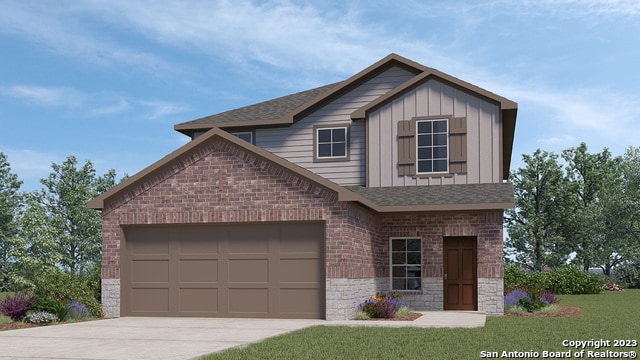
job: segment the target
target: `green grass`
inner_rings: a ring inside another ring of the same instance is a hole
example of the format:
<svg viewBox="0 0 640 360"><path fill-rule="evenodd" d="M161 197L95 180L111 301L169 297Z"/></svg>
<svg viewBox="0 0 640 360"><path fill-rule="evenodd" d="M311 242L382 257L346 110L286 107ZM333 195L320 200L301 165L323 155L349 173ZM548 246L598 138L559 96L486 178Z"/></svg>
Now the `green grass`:
<svg viewBox="0 0 640 360"><path fill-rule="evenodd" d="M583 313L573 318L509 317L488 317L485 328L469 329L426 329L316 326L266 340L242 349L229 350L218 354L208 355L205 359L415 359L479 359L482 351L518 351L537 351L542 359L542 351L561 351L574 350L562 346L562 340L580 340L603 339L607 340L624 339L640 340L640 290L627 290L623 292L607 292L596 295L570 295L560 296L560 306L572 306L581 308ZM624 351L633 350L637 352L640 348L616 348L611 347L598 350Z"/></svg>
<svg viewBox="0 0 640 360"><path fill-rule="evenodd" d="M10 318L1 314L0 315L0 324L4 324L11 323L12 321ZM4 292L0 292L0 301L1 301L8 295L14 293Z"/></svg>

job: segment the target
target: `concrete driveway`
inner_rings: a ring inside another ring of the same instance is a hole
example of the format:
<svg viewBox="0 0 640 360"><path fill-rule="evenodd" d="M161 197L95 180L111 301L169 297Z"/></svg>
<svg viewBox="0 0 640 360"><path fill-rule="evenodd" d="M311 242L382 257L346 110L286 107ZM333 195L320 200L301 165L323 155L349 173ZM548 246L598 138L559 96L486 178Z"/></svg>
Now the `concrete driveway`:
<svg viewBox="0 0 640 360"><path fill-rule="evenodd" d="M159 318L126 317L120 318L6 331L0 332L0 359L189 359L230 348L244 346L251 343L307 327L327 323L321 320L227 319L186 318Z"/></svg>
<svg viewBox="0 0 640 360"><path fill-rule="evenodd" d="M342 321L267 319L161 318L128 317L5 331L0 332L0 359L179 359L190 359L231 348L244 346L271 337L316 325L343 326L436 327L482 327L485 323L486 315L476 312L437 311L439 312L420 312L424 315L414 321L358 321L354 320Z"/></svg>

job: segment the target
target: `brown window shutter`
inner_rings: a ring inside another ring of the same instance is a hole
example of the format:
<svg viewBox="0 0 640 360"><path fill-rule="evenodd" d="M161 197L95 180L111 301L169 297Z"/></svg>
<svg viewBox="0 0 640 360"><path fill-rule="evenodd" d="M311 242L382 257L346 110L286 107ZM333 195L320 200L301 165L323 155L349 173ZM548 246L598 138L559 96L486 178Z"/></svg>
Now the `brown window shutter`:
<svg viewBox="0 0 640 360"><path fill-rule="evenodd" d="M466 117L457 117L452 119L449 130L450 134L450 148L449 152L450 160L450 173L467 173L467 121Z"/></svg>
<svg viewBox="0 0 640 360"><path fill-rule="evenodd" d="M398 121L398 163L399 175L415 175L416 150L415 127L415 121L411 120Z"/></svg>

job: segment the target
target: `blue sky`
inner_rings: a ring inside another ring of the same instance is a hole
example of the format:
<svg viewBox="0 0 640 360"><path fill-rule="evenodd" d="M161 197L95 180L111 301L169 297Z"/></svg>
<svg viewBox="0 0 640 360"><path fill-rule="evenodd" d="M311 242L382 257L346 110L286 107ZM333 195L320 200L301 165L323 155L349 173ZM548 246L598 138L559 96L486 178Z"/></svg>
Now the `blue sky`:
<svg viewBox="0 0 640 360"><path fill-rule="evenodd" d="M594 153L607 146L617 156L629 146L640 146L640 39L640 2L634 0L440 1L152 1L136 0L74 1L0 0L0 152L7 154L13 171L24 181L23 191L41 188L39 181L51 172L51 163L62 163L68 155L93 162L100 175L110 169L132 175L187 142L188 138L172 130L174 124L345 79L392 52L463 79L519 103L513 161L514 168L521 166L521 155L539 148L557 152L585 141Z"/></svg>

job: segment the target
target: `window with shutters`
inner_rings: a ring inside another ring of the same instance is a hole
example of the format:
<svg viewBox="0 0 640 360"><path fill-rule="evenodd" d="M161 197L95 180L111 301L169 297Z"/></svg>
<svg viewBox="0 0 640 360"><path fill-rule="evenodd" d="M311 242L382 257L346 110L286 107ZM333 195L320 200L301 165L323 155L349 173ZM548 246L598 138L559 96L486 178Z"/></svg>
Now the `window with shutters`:
<svg viewBox="0 0 640 360"><path fill-rule="evenodd" d="M439 173L448 172L448 161L449 153L448 149L449 141L448 119L434 119L432 120L421 120L416 122L417 150L417 173Z"/></svg>
<svg viewBox="0 0 640 360"><path fill-rule="evenodd" d="M467 147L466 142L467 122L465 117L433 116L431 117L416 117L410 120L398 121L398 175L403 176L436 176L444 174L467 173Z"/></svg>

